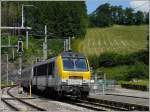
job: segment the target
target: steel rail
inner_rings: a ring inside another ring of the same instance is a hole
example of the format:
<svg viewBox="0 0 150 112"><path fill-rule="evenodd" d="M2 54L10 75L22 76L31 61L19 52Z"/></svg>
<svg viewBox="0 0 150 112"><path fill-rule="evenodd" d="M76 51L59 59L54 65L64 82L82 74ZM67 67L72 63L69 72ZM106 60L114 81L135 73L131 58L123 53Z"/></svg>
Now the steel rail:
<svg viewBox="0 0 150 112"><path fill-rule="evenodd" d="M112 107L118 109L116 108L120 109L118 108L123 109L125 109L129 111L137 110L138 111L147 111L150 109L148 108L150 107L146 106L135 104L128 103L120 102L113 101L100 99L92 98L88 98L87 101L90 102L97 103L102 105L102 104L110 106L110 109Z"/></svg>
<svg viewBox="0 0 150 112"><path fill-rule="evenodd" d="M98 106L103 107L107 110L116 110L123 111L127 111L129 109L117 107L109 105L97 103L95 102L90 102L86 100L78 100L85 103L90 104L94 106Z"/></svg>
<svg viewBox="0 0 150 112"><path fill-rule="evenodd" d="M5 98L1 98L2 101L6 104L12 109L16 111L20 111L20 109L12 105L11 103L7 102Z"/></svg>
<svg viewBox="0 0 150 112"><path fill-rule="evenodd" d="M22 100L22 99L19 98L14 96L15 95L12 95L10 91L12 88L10 88L7 90L7 94L16 100L22 103L35 109L39 111L45 111L47 110L40 107L36 106L32 104ZM8 104L12 109L13 107L15 111L16 110L18 111L19 110L20 112L20 109L16 108L15 110L15 108L14 106L10 106L12 104L9 104L6 100L6 98L3 98L3 101L8 103L5 104Z"/></svg>
<svg viewBox="0 0 150 112"><path fill-rule="evenodd" d="M105 95L107 95L119 96L130 97L135 98L148 99L150 98L145 97L141 97L135 96L125 95L113 94L108 93Z"/></svg>

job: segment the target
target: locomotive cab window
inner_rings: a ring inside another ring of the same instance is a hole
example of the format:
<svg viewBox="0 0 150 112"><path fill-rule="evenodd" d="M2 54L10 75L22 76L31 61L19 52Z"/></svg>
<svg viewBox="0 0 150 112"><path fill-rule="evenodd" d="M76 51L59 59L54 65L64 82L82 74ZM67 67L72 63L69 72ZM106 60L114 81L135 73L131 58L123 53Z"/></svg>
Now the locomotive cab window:
<svg viewBox="0 0 150 112"><path fill-rule="evenodd" d="M85 58L63 58L63 69L66 71L88 71L88 69L87 62Z"/></svg>
<svg viewBox="0 0 150 112"><path fill-rule="evenodd" d="M75 66L77 70L87 71L88 70L86 60L84 59L76 59L75 62Z"/></svg>

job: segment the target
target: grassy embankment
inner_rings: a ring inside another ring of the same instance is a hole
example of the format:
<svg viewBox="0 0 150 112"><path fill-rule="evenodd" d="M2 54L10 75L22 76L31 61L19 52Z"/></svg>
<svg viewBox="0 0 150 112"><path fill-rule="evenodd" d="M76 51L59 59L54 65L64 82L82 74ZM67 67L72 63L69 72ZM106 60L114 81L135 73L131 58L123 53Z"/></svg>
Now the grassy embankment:
<svg viewBox="0 0 150 112"><path fill-rule="evenodd" d="M93 56L98 56L104 54L102 53L107 53L112 52L117 54L126 55L131 54L135 52L137 52L141 50L146 50L147 45L147 41L148 27L147 25L134 26L136 25L130 26L114 25L113 27L103 28L89 28L87 31L87 33L84 39L78 39L74 40L74 42L72 46L74 50L75 50L82 53L88 57ZM127 72L133 68L134 69L140 69L140 67L142 67L142 63L144 65L145 66L141 69L148 74L148 66L144 64L142 62L141 66L138 62L138 65L134 64L128 65L124 64L110 67L106 67L100 66L99 67L95 69L98 70L105 72L106 74L107 79L114 79L119 78L116 80L121 80L121 79Z"/></svg>

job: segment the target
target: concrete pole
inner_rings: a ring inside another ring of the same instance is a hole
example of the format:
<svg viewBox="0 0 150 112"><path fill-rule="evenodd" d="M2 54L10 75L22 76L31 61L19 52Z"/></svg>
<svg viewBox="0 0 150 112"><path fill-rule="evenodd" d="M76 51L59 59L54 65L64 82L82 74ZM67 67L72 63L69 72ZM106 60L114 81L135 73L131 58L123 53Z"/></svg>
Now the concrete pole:
<svg viewBox="0 0 150 112"><path fill-rule="evenodd" d="M65 38L66 42L66 52L67 50L68 44L68 40L66 39Z"/></svg>
<svg viewBox="0 0 150 112"><path fill-rule="evenodd" d="M68 51L69 47L69 39L66 39L66 51Z"/></svg>
<svg viewBox="0 0 150 112"><path fill-rule="evenodd" d="M7 86L8 84L8 54L6 54L7 62Z"/></svg>
<svg viewBox="0 0 150 112"><path fill-rule="evenodd" d="M24 10L24 5L22 5L22 23L21 27L24 27L24 16L23 11L24 13L23 8Z"/></svg>
<svg viewBox="0 0 150 112"><path fill-rule="evenodd" d="M69 37L69 48L67 49L71 50L71 37Z"/></svg>
<svg viewBox="0 0 150 112"><path fill-rule="evenodd" d="M104 72L103 83L103 95L105 95L106 83L106 74Z"/></svg>
<svg viewBox="0 0 150 112"><path fill-rule="evenodd" d="M45 25L45 43L47 43L47 25Z"/></svg>
<svg viewBox="0 0 150 112"><path fill-rule="evenodd" d="M46 61L47 57L47 26L45 24L45 40L43 44L43 50L44 56L43 56Z"/></svg>
<svg viewBox="0 0 150 112"><path fill-rule="evenodd" d="M12 48L12 49L13 61L14 59L14 48Z"/></svg>
<svg viewBox="0 0 150 112"><path fill-rule="evenodd" d="M64 39L64 51L66 51L66 39Z"/></svg>
<svg viewBox="0 0 150 112"><path fill-rule="evenodd" d="M21 78L22 72L22 55L20 55L19 58L19 74Z"/></svg>
<svg viewBox="0 0 150 112"><path fill-rule="evenodd" d="M28 37L28 31L26 31L26 47L28 50L28 40L29 42Z"/></svg>
<svg viewBox="0 0 150 112"><path fill-rule="evenodd" d="M8 36L8 45L10 45L10 36Z"/></svg>

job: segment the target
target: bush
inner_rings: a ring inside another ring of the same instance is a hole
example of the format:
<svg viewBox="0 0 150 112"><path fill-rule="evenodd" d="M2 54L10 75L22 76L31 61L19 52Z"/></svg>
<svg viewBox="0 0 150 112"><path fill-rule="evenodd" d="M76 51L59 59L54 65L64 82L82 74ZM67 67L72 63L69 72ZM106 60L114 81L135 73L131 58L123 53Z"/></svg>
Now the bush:
<svg viewBox="0 0 150 112"><path fill-rule="evenodd" d="M89 60L92 65L94 68L103 67L112 67L120 65L132 65L138 62L143 62L148 65L149 55L148 56L148 51L144 50L130 54L125 55L121 54L114 53L112 52L108 52L104 53L99 56L94 55L89 57Z"/></svg>
<svg viewBox="0 0 150 112"><path fill-rule="evenodd" d="M99 67L99 60L98 62L99 58L97 55L91 55L93 56L89 56L88 58L90 65L91 66L95 69Z"/></svg>
<svg viewBox="0 0 150 112"><path fill-rule="evenodd" d="M112 80L117 80L117 81L121 80L128 81L132 81L134 79L140 80L143 79L148 79L148 66L145 64L141 62L142 63L136 63L132 65L123 65L112 67L102 67L95 70L97 71L101 71L105 73L106 73L106 78Z"/></svg>
<svg viewBox="0 0 150 112"><path fill-rule="evenodd" d="M141 51L133 53L129 55L134 61L141 61L148 65L149 63L149 51L147 50L141 50Z"/></svg>
<svg viewBox="0 0 150 112"><path fill-rule="evenodd" d="M135 64L135 66L129 68L127 73L125 75L125 80L129 81L133 79L148 79L149 75L148 77L148 66L147 66L143 63L141 63L137 62L139 63Z"/></svg>
<svg viewBox="0 0 150 112"><path fill-rule="evenodd" d="M120 82L121 86L121 87L126 88L139 90L146 91L148 90L148 82L146 79L145 81L135 82L130 82L122 81Z"/></svg>

